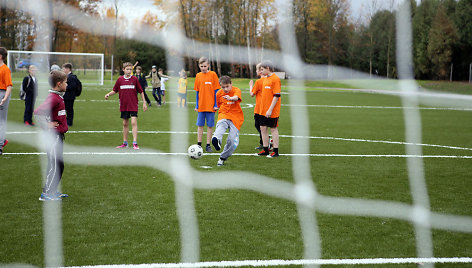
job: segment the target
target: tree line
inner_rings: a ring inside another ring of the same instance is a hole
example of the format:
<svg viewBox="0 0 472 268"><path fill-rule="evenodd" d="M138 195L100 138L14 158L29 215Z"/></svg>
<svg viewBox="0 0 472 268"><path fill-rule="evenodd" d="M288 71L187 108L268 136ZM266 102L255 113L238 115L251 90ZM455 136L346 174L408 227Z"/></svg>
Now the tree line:
<svg viewBox="0 0 472 268"><path fill-rule="evenodd" d="M379 8L380 0L366 0L362 19L352 20L351 10L347 0L293 0L292 7L295 33L299 51L304 62L311 64L325 64L333 66L341 66L383 77L396 78L396 9L393 0L389 0L387 7ZM189 39L207 43L216 49L210 49L210 55L205 55L211 60L213 68L219 75L228 74L234 77L253 77L255 73L253 65L241 64L238 55L234 55L234 62L222 62L216 45L239 46L249 50L254 47L260 48L256 61L263 58L264 49L279 50L277 4L275 0L237 0L233 1L217 0L188 0L170 1L154 0L153 4L160 9L164 16L147 12L131 24L135 25L146 24L158 30L178 24ZM448 79L453 67L453 80L469 80L469 66L472 62L472 0L422 0L419 4L414 0L410 0L413 37L412 49L414 64L414 71L416 79ZM51 50L57 51L105 53L107 60L107 66L111 64L110 57L114 55L114 69L118 69L121 61L139 61L142 66L158 65L165 67L166 54L170 53L163 48L142 42L117 37L116 31L122 29L127 21L126 12L120 8L120 0L114 0L114 5L107 7L101 4L102 0L59 0L75 7L88 16L106 17L115 21L115 33L102 36L86 33L65 22L53 21L52 25ZM17 2L18 9L7 9L2 4L0 10L0 46L17 50L32 50L39 31L33 19L21 10L21 3ZM199 70L195 58L187 57L185 61L187 70L193 75ZM51 0L47 8L51 14L60 11ZM191 50L196 48L188 43L186 49ZM188 54L197 55L197 51ZM0 3L10 0L0 0Z"/></svg>

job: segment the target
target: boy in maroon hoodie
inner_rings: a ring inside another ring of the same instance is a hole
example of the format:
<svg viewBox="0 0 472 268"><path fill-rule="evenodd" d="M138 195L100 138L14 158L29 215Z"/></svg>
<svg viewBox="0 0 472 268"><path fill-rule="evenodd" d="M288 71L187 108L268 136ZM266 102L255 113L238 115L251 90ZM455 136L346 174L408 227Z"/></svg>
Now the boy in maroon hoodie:
<svg viewBox="0 0 472 268"><path fill-rule="evenodd" d="M43 128L47 130L47 139L46 146L48 161L46 176L46 181L41 195L39 199L40 201L59 200L69 195L58 192L58 186L61 179L64 167L63 154L63 146L64 134L68 131L68 127L66 117L66 112L63 97L67 87L67 75L61 71L52 71L49 75L49 83L52 88L44 102L34 111L37 120Z"/></svg>

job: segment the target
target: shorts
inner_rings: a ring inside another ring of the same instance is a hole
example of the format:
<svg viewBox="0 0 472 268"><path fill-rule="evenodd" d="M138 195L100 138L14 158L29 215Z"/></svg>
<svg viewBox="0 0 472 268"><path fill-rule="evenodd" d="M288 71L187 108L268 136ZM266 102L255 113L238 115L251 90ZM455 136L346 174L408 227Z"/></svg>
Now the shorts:
<svg viewBox="0 0 472 268"><path fill-rule="evenodd" d="M165 89L161 89L161 95L164 96L165 96Z"/></svg>
<svg viewBox="0 0 472 268"><path fill-rule="evenodd" d="M215 112L198 112L197 122L196 125L200 127L203 127L205 124L205 120L208 127L213 127L215 124Z"/></svg>
<svg viewBox="0 0 472 268"><path fill-rule="evenodd" d="M264 116L261 116L260 119L260 125L262 126L271 127L269 128L274 128L278 127L278 117L276 118L268 118Z"/></svg>
<svg viewBox="0 0 472 268"><path fill-rule="evenodd" d="M185 93L178 93L178 97L183 98L181 99L186 99L187 98L187 94Z"/></svg>
<svg viewBox="0 0 472 268"><path fill-rule="evenodd" d="M124 119L129 119L131 117L138 117L138 112L136 111L122 111L121 114L121 118Z"/></svg>

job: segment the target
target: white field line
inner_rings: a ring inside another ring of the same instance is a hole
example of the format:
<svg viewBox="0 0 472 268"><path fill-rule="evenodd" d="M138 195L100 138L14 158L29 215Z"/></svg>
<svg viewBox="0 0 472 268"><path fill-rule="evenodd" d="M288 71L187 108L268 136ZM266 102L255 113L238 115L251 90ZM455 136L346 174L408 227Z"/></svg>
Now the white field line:
<svg viewBox="0 0 472 268"><path fill-rule="evenodd" d="M401 110L403 109L424 110L440 110L461 111L472 111L472 108L465 108L443 107L412 107L390 106L380 106L358 105L322 105L310 104L306 105L286 104L281 104L282 106L291 107L303 107L326 108L339 108L362 109L397 109ZM99 102L118 103L118 100L85 100L77 99L76 102ZM253 103L242 103L243 107L241 108L253 108L255 104ZM166 103L171 104L175 104L178 102L166 101ZM10 99L20 101L20 98L14 98ZM187 104L195 104L195 102L187 102Z"/></svg>
<svg viewBox="0 0 472 268"><path fill-rule="evenodd" d="M431 144L425 144L423 143L419 144L415 144L404 142L393 141L375 140L364 139L350 138L330 137L316 136L304 136L284 135L280 135L281 138L299 138L312 139L331 140L344 141L359 142L376 143L380 143L400 145L417 145L425 147L430 147L450 149L472 151L472 148L454 146ZM122 131L114 130L109 131L68 131L67 134L102 134L106 133L110 134L117 133L122 133ZM164 131L139 131L140 134L197 134L197 132L186 132ZM13 131L6 133L10 135L15 134L35 134L40 132L38 131ZM240 136L259 136L258 134L248 133L240 133Z"/></svg>
<svg viewBox="0 0 472 268"><path fill-rule="evenodd" d="M462 159L472 159L472 156L466 156L444 155L377 155L347 154L280 154L280 156L299 156L322 157L348 157L371 158L439 158ZM179 153L157 152L140 152L132 151L126 152L120 151L122 152L64 152L64 155L187 155L187 153ZM7 153L7 151L4 155L44 155L47 153L41 152L29 152ZM235 153L231 156L254 156L258 157L257 153ZM204 155L216 156L221 155L218 153L204 153Z"/></svg>
<svg viewBox="0 0 472 268"><path fill-rule="evenodd" d="M415 264L438 263L472 263L472 258L466 257L453 257L451 258L384 258L362 259L318 259L286 260L254 260L232 261L205 262L189 263L164 263L142 264L126 264L106 265L84 266L72 266L66 268L147 268L194 267L235 267L250 266L254 267L267 266L278 266L301 265L349 265L372 264Z"/></svg>

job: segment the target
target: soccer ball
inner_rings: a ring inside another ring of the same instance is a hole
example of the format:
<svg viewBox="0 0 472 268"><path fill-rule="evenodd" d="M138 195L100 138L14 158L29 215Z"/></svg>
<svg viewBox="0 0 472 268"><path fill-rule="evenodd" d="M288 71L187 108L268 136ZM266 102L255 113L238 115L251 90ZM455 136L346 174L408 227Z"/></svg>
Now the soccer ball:
<svg viewBox="0 0 472 268"><path fill-rule="evenodd" d="M191 145L188 149L188 156L193 159L198 159L202 157L203 155L203 149L200 145L194 144L195 145Z"/></svg>

